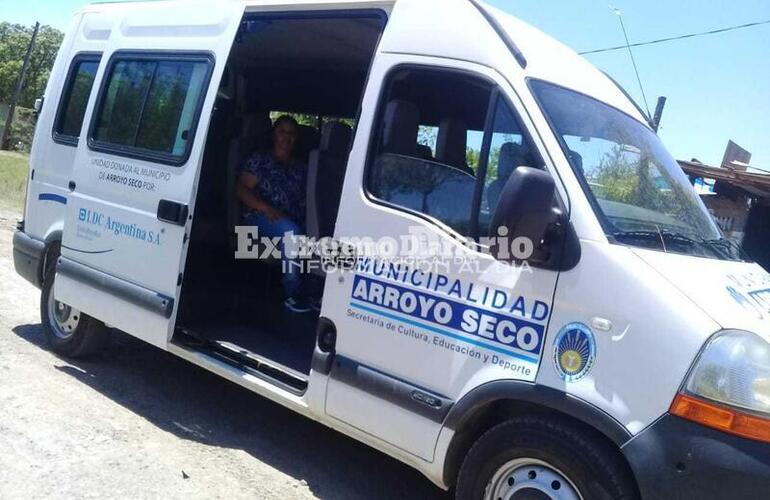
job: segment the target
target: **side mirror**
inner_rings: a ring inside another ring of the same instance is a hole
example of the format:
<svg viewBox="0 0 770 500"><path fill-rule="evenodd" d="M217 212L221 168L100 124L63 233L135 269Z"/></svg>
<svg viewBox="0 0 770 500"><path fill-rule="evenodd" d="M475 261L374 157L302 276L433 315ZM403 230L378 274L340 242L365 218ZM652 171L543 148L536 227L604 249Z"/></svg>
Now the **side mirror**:
<svg viewBox="0 0 770 500"><path fill-rule="evenodd" d="M580 245L571 223L555 201L556 195L556 185L551 175L540 169L522 166L513 170L502 191L490 227L490 238L499 238L491 248L492 254L513 262L526 261L539 267L562 270L574 267L580 259ZM522 258L521 252L516 252L516 241L532 242L529 248L522 246L526 253L532 253L528 258ZM509 248L501 248L498 230L501 226L507 229L507 240Z"/></svg>

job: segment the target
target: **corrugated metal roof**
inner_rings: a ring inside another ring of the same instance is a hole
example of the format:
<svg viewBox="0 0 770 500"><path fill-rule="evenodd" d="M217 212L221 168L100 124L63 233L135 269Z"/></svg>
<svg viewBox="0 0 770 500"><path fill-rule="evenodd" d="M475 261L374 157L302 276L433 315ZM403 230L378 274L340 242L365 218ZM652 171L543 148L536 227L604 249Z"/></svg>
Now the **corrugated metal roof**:
<svg viewBox="0 0 770 500"><path fill-rule="evenodd" d="M678 163L687 175L714 179L729 183L729 184L743 189L754 196L761 197L770 198L770 174L752 172L726 167L717 167L706 165L698 162L678 160Z"/></svg>

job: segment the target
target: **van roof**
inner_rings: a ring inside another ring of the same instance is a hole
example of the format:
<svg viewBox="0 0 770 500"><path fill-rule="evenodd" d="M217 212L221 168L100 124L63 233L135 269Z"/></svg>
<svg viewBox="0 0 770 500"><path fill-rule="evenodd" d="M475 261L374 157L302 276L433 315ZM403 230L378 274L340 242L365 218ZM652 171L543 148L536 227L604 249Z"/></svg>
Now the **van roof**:
<svg viewBox="0 0 770 500"><path fill-rule="evenodd" d="M636 105L614 81L574 51L543 32L501 10L487 5L477 0L494 19L521 51L526 59L527 65L523 71L527 77L551 82L594 97L615 107L645 124L647 119ZM243 4L247 9L255 7L336 8L380 8L390 13L398 0L216 0L217 4L222 5L222 1ZM92 3L82 8L80 13L113 13L117 15L136 8L139 4L169 4L182 3L182 0L139 0L126 2L105 1ZM454 0L442 3L442 20L450 20L463 27L467 21L467 8L471 1ZM213 0L184 0L184 8L188 11L197 4L203 6L211 4ZM408 53L412 51L401 45L411 43L411 40L400 40L394 51ZM455 37L462 37L468 30L456 30ZM446 56L451 54L436 53L425 55ZM452 15L451 9L457 10L456 16Z"/></svg>
<svg viewBox="0 0 770 500"><path fill-rule="evenodd" d="M647 125L648 121L636 104L616 82L575 51L543 32L505 12L492 7L486 7L516 44L527 59L526 73L532 78L548 81L593 97L613 106Z"/></svg>
<svg viewBox="0 0 770 500"><path fill-rule="evenodd" d="M217 3L227 2L234 3L243 3L250 6L291 5L299 6L302 5L338 5L342 6L346 4L361 6L381 5L392 6L398 0L217 0ZM96 0L87 3L84 9L86 9L90 6L98 6L121 5L127 4L134 5L144 3L177 3L183 1L187 4L194 4L195 0L191 1L189 0ZM197 3L212 3L204 0Z"/></svg>

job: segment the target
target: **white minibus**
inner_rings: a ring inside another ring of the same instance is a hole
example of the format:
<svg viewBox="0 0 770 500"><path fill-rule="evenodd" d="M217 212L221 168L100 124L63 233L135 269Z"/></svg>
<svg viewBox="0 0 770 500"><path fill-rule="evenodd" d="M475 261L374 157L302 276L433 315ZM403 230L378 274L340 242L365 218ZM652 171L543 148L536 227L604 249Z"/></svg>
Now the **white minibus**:
<svg viewBox="0 0 770 500"><path fill-rule="evenodd" d="M159 347L411 465L458 499L574 499L767 498L770 493L770 276L726 240L644 114L614 81L569 49L502 11L475 0L195 0L92 4L74 14L39 105L24 215L13 238L16 272L40 288L42 327L54 353L74 357L94 354L116 329ZM266 230L283 221L302 231ZM305 295L286 297L298 282Z"/></svg>

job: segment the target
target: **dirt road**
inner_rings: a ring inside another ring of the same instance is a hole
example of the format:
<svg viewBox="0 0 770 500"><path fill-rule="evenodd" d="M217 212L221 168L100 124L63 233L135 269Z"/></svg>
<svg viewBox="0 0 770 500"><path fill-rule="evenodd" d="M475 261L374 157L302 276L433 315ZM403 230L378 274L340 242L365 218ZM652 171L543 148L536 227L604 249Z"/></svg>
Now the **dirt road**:
<svg viewBox="0 0 770 500"><path fill-rule="evenodd" d="M373 450L173 356L123 334L114 335L110 349L99 358L85 362L63 360L46 351L39 322L39 292L13 272L11 242L14 214L0 212L0 498L261 498L304 499L308 498L441 499L447 496L409 468Z"/></svg>

